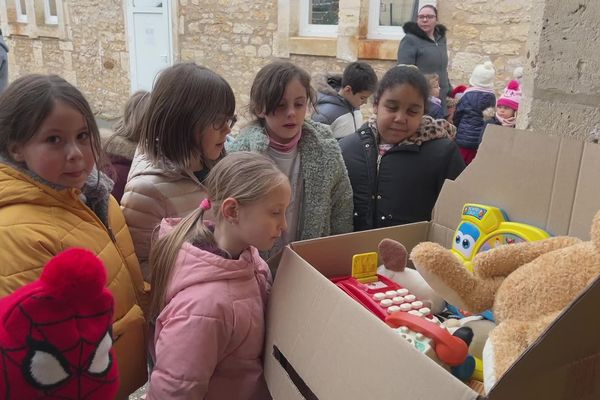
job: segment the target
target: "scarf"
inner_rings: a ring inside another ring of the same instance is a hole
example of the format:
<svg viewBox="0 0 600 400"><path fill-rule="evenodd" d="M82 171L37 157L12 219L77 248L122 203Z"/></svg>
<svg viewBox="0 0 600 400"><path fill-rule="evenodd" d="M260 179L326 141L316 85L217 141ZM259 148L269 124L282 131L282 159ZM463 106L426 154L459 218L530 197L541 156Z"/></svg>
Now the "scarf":
<svg viewBox="0 0 600 400"><path fill-rule="evenodd" d="M394 146L398 146L406 144L414 144L419 146L426 141L443 138L448 138L453 140L456 134L456 127L444 119L435 119L427 115L423 115L421 123L415 134L414 134L398 143ZM372 115L368 121L368 125L374 133L379 143L379 133L376 121L376 116ZM379 146L385 146L379 149L387 152L388 148L384 144Z"/></svg>
<svg viewBox="0 0 600 400"><path fill-rule="evenodd" d="M300 129L298 133L292 138L290 142L285 144L278 141L267 131L269 139L269 146L276 150L284 153L288 153L295 149L301 137L302 129Z"/></svg>
<svg viewBox="0 0 600 400"><path fill-rule="evenodd" d="M500 122L502 126L511 127L513 127L514 128L516 124L516 116L513 116L508 118L504 118L499 115L497 111L495 116L496 118L499 122Z"/></svg>

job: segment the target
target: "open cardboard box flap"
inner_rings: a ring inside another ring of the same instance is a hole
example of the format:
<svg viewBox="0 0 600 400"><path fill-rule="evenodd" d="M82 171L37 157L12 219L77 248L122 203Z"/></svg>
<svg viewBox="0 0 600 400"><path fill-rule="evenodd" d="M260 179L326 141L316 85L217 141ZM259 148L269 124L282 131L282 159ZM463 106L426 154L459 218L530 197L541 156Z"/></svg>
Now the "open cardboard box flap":
<svg viewBox="0 0 600 400"><path fill-rule="evenodd" d="M436 204L432 221L293 243L285 251L280 264L269 307L265 373L274 398L364 399L368 398L447 399L476 399L477 394L427 358L406 348L383 323L338 290L325 277L349 274L352 255L376 250L380 239L391 238L402 242L409 250L421 241L435 241L449 247L464 204L469 202L496 205L506 211L510 219L538 226L556 235L568 234L588 241L592 217L600 207L600 188L597 177L600 166L600 146L560 137L539 134L489 125L477 157L456 181L446 181ZM595 318L600 300L600 280L596 280L549 328L545 334L509 370L488 395L490 400L539 398L548 399L600 399L600 318ZM275 349L284 358L288 371L272 355ZM295 385L290 385L289 369L297 374Z"/></svg>

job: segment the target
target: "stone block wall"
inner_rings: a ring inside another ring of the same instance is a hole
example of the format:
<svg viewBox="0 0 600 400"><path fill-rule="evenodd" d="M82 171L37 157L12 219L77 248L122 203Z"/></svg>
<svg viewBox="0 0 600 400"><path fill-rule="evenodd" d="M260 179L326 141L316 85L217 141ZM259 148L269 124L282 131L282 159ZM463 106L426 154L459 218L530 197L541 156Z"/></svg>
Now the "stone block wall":
<svg viewBox="0 0 600 400"><path fill-rule="evenodd" d="M8 37L10 79L32 72L61 74L82 90L99 116L110 119L118 115L129 94L129 57L125 27L124 1L101 2L96 0L64 0L67 38L31 38L17 35ZM176 61L195 61L220 73L230 82L236 94L239 113L243 114L253 77L260 68L279 54L278 26L281 20L278 14L278 7L298 5L298 1L258 0L250 2L242 0L172 0L177 2L176 13L173 17L174 52ZM530 4L518 0L438 0L440 21L449 28L450 77L455 84L466 82L475 64L489 58L494 62L498 70L497 89L501 90L515 66L524 64L529 20ZM334 56L310 55L313 47L316 55L324 52L330 44L309 40L302 55L291 52L289 59L305 68L313 75L328 72L341 72L349 60L356 59L358 41L356 37L365 34L364 24L367 20L368 0L340 0L340 37L351 37L344 42L338 41L338 58ZM373 47L373 54L389 54L385 59L368 59L380 76L393 65L398 41L368 41L366 47ZM360 20L360 29L355 27ZM298 15L293 9L291 15Z"/></svg>
<svg viewBox="0 0 600 400"><path fill-rule="evenodd" d="M65 1L65 23L66 36L62 38L54 37L33 37L13 35L6 39L9 49L9 76L11 80L28 73L58 74L77 86L85 95L94 111L101 117L112 118L118 115L129 94L129 62L123 10L119 2L102 2L95 0ZM5 36L11 32L4 29Z"/></svg>

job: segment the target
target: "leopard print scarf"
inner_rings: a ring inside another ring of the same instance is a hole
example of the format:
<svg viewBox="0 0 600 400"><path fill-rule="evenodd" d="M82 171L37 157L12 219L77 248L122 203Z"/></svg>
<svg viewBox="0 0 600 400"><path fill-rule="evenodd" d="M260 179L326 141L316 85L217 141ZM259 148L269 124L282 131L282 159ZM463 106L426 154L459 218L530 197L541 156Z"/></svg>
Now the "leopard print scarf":
<svg viewBox="0 0 600 400"><path fill-rule="evenodd" d="M447 138L454 140L456 133L456 127L444 119L435 119L428 115L424 115L422 118L421 124L414 135L411 136L398 143L397 145L410 144L415 144L419 146L423 143L427 141L442 138ZM368 125L374 133L379 142L379 132L377 128L376 115L372 115L368 121Z"/></svg>

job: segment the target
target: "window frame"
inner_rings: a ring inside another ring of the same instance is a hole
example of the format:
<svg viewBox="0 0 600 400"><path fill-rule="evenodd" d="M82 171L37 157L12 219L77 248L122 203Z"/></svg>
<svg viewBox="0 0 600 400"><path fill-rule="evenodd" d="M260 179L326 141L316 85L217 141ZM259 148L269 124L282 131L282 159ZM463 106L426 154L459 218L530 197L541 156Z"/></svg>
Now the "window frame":
<svg viewBox="0 0 600 400"><path fill-rule="evenodd" d="M383 26L379 25L380 13L380 6L381 0L369 0L368 19L367 39L376 39L401 40L405 35L402 26ZM424 1L416 0L412 0L417 2L420 7L427 5L434 5L437 9L437 0Z"/></svg>
<svg viewBox="0 0 600 400"><path fill-rule="evenodd" d="M59 8L58 2L61 0L44 0L44 14L45 24L50 25L58 25L58 6ZM50 14L50 1L54 1L55 5L56 15L54 15Z"/></svg>
<svg viewBox="0 0 600 400"><path fill-rule="evenodd" d="M27 4L27 2L25 2L25 13L21 8L21 0L15 0L16 20L16 22L21 23L28 23Z"/></svg>
<svg viewBox="0 0 600 400"><path fill-rule="evenodd" d="M299 36L308 37L320 37L333 38L337 37L339 24L332 25L314 24L309 23L311 0L300 0L299 3L300 10L299 11L299 17L298 32Z"/></svg>

